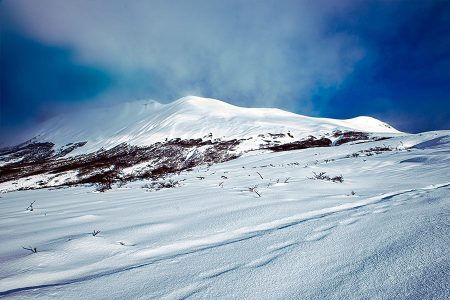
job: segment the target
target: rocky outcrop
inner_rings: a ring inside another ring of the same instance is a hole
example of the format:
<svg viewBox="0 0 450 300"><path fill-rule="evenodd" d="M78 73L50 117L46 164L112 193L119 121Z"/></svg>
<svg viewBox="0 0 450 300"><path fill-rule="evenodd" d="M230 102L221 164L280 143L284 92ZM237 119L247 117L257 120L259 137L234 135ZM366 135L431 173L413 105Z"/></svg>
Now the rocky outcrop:
<svg viewBox="0 0 450 300"><path fill-rule="evenodd" d="M39 181L22 186L17 189L40 188L54 186L67 186L81 184L97 184L100 191L111 188L113 184L121 184L140 179L150 179L154 180L165 176L202 165L210 165L234 159L240 156L244 151L239 150L239 145L253 138L223 140L205 137L196 139L183 139L177 138L160 142L147 146L132 146L124 143L109 149L101 149L95 152L67 157L75 149L85 146L86 142L70 143L58 149L50 142L29 142L10 148L0 149L0 183L16 181L24 178L39 177ZM246 151L263 150L278 152L320 147L327 147L340 145L349 142L378 140L363 132L335 132L327 137L323 136L319 138L312 136L296 141L291 134L287 133L288 139L284 133L261 135L254 138L262 140L262 144Z"/></svg>

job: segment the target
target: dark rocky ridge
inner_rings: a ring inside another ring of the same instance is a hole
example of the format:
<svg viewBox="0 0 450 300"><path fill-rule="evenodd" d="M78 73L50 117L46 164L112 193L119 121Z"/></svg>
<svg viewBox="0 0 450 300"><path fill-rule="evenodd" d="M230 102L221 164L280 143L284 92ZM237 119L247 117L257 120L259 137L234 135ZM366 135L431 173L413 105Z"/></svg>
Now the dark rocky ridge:
<svg viewBox="0 0 450 300"><path fill-rule="evenodd" d="M309 137L303 140L282 144L280 145L270 146L266 148L275 152L288 151L303 149L318 147L328 147L332 145L332 141L330 139L323 137L319 139L313 136L309 136Z"/></svg>
<svg viewBox="0 0 450 300"><path fill-rule="evenodd" d="M102 191L110 188L115 183L123 183L141 179L156 179L201 165L209 165L235 159L242 154L236 147L246 139L221 140L217 139L183 139L177 138L168 141L156 143L145 147L133 146L124 143L107 150L101 149L95 152L69 157L64 157L77 148L85 146L86 142L70 143L57 150L54 149L54 144L49 142L29 142L10 148L0 149L0 162L4 162L0 169L0 183L16 180L36 175L50 175L54 178L69 172L74 172L74 174L57 183L53 182L51 185L43 180L36 186L30 186L25 188L41 188L51 186L67 186L81 184L97 184ZM268 134L273 140L268 140L256 150L268 150L277 152L319 147L328 147L333 146L331 139L324 137L317 138L313 136L287 143L282 143L276 139L286 136L282 134ZM381 139L362 132L334 132L332 136L336 139L334 145L339 145L350 142L377 140ZM145 164L136 170L129 172L124 169L141 164Z"/></svg>
<svg viewBox="0 0 450 300"><path fill-rule="evenodd" d="M26 149L32 149L32 151L24 151L20 147L16 152L6 151L5 154L17 157L24 153L24 160L9 163L0 167L0 183L40 174L60 174L70 171L76 171L78 175L72 180L60 184L63 185L70 185L88 183L101 185L108 188L114 183L120 181L128 181L147 178L157 178L167 174L177 172L203 164L211 164L225 161L238 157L233 152L235 146L239 144L240 140L234 140L213 142L209 140L193 139L188 140L174 139L163 143L156 143L147 147L130 146L124 143L107 150L100 150L92 153L66 158L61 158L59 153L54 155L52 150L53 144L49 143L36 143L28 145ZM134 166L147 161L150 168L144 172L131 175L122 174L123 169ZM196 149L204 147L201 153ZM30 159L31 153L35 159ZM195 153L190 153L193 149Z"/></svg>

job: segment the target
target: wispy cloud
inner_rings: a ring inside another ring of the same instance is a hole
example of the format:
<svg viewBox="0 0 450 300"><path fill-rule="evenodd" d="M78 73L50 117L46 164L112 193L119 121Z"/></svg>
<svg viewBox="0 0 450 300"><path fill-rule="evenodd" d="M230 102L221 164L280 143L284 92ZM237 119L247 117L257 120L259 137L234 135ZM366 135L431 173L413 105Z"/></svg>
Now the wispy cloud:
<svg viewBox="0 0 450 300"><path fill-rule="evenodd" d="M153 97L168 101L189 94L215 97L248 106L274 106L292 109L298 108L305 113L311 113L314 107L309 99L316 88L338 85L352 70L354 64L362 58L364 53L357 41L344 34L328 34L326 26L330 16L350 5L345 1L223 1L142 1L136 0L94 1L88 0L66 1L44 0L33 2L23 0L5 1L8 8L22 21L23 29L46 42L72 47L81 60L103 65L119 77L120 84L113 90L109 91L108 96L119 98Z"/></svg>
<svg viewBox="0 0 450 300"><path fill-rule="evenodd" d="M22 101L35 101L28 113L33 117L50 105L88 99L93 102L129 101L146 98L167 102L189 94L221 99L242 106L277 107L308 115L347 118L359 115L372 115L399 126L401 130L416 131L443 128L448 128L450 84L449 62L450 20L450 5L449 1L295 0L228 0L183 0L82 0L70 1L48 0L4 0L0 3L1 21L10 20L15 32L50 51L43 56L29 47L11 57L1 56L4 61L23 60L20 55L31 58L29 65L32 70L36 61L44 60L48 66L41 74L25 71L39 79L13 82L17 90L39 91L41 80L54 81L58 77L59 65L71 66L66 73L86 77L83 83L92 82L77 89L69 84L66 90L47 91L50 97L20 97ZM54 49L64 54L64 64L50 55ZM14 109L16 99L1 99ZM80 90L95 91L80 95ZM7 46L2 39L2 48Z"/></svg>

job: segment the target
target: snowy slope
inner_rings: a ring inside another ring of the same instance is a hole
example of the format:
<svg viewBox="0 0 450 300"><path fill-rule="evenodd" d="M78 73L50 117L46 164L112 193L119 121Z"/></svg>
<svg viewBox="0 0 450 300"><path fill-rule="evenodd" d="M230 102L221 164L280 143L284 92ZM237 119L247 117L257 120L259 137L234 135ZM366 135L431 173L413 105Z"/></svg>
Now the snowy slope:
<svg viewBox="0 0 450 300"><path fill-rule="evenodd" d="M168 104L163 104L153 101L139 101L116 105L110 107L62 115L50 120L35 131L30 133L29 138L38 137L38 141L46 141L55 143L57 148L71 142L87 141L87 145L72 154L90 152L103 148L107 149L122 143L134 145L147 145L173 138L187 139L192 138L202 138L212 133L212 138L224 138L229 139L255 137L259 134L290 132L296 138L302 138L311 135L319 136L337 130L354 130L366 132L389 133L400 133L389 125L370 117L359 117L347 120L339 120L308 117L276 109L258 108L245 108L234 106L218 100L189 96Z"/></svg>
<svg viewBox="0 0 450 300"><path fill-rule="evenodd" d="M189 96L165 105L155 102L133 102L110 107L79 111L59 116L47 122L29 134L30 141L16 146L0 149L0 173L6 174L0 178L0 191L11 191L21 189L31 189L82 184L96 184L100 190L107 190L114 184L122 184L136 179L162 177L169 173L174 173L202 165L208 165L234 159L249 152L288 151L313 147L333 147L352 142L369 142L404 135L385 123L369 117L359 117L348 120L340 120L306 117L277 109L249 108L242 108L217 100Z"/></svg>
<svg viewBox="0 0 450 300"><path fill-rule="evenodd" d="M448 299L450 295L449 239L450 191L450 130L413 135L401 135L385 141L270 153L249 153L237 159L208 167L204 166L164 179L180 183L176 188L150 190L148 181L135 182L101 193L93 192L93 187L79 187L54 190L19 191L2 194L0 200L0 296L16 299L308 299ZM328 126L360 126L351 121L316 120L280 112L274 118L300 120L307 130L319 130ZM315 173L343 176L343 183L311 179ZM38 253L23 250L21 246L37 247ZM36 201L33 211L24 210L32 201ZM126 132L136 132L135 138L139 137L138 125ZM227 134L226 128L217 128L219 134ZM101 230L95 237L89 233L94 230Z"/></svg>
<svg viewBox="0 0 450 300"><path fill-rule="evenodd" d="M420 134L404 134L380 121L368 117L340 120L307 117L275 109L239 108L211 98L186 97L169 104L143 101L66 115L50 120L30 134L37 143L0 151L0 180L0 191L0 297L15 299L370 299L448 299L450 295L449 239L450 191L450 131L439 131ZM101 193L96 191L96 184L104 184L108 187ZM66 155L67 146L75 149Z"/></svg>

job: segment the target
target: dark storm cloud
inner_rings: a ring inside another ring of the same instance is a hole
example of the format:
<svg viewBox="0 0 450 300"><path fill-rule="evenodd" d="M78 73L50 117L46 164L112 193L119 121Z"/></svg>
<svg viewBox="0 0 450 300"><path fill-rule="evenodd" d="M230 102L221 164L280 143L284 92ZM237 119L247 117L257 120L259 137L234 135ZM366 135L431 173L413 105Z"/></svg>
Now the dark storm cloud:
<svg viewBox="0 0 450 300"><path fill-rule="evenodd" d="M7 118L1 120L5 124L23 122L26 118L30 111L36 110L43 103L52 103L86 100L96 95L107 87L111 82L106 74L94 68L75 63L69 50L46 45L22 35L10 31L2 33L2 42L1 49L2 53L0 61L2 86L1 93L1 102ZM15 118L8 118L12 114Z"/></svg>
<svg viewBox="0 0 450 300"><path fill-rule="evenodd" d="M1 30L0 78L1 82L0 97L0 132L3 139L7 139L16 134L16 129L25 127L38 120L47 118L60 109L62 105L88 100L96 96L110 86L112 82L109 75L98 69L77 63L71 50L62 47L50 46L38 41L12 29L10 25L3 19Z"/></svg>

